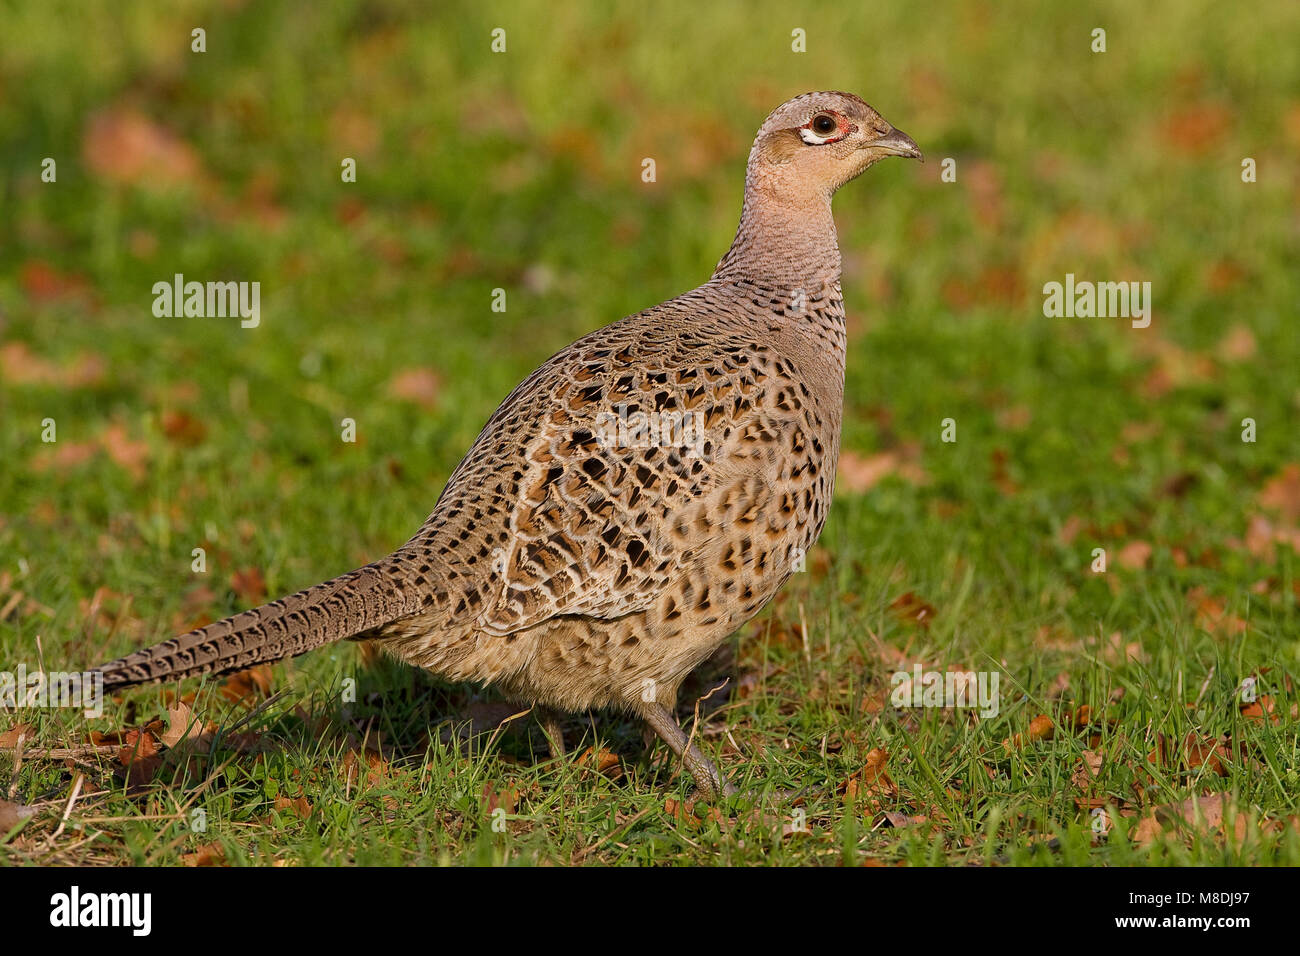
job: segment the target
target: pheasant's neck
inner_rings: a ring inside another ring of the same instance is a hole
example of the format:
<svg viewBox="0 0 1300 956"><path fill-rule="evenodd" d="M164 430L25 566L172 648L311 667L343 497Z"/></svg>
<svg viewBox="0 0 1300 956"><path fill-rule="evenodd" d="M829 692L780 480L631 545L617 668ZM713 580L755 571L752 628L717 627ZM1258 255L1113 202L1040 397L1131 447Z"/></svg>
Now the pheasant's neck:
<svg viewBox="0 0 1300 956"><path fill-rule="evenodd" d="M814 293L818 290L839 284L841 261L829 196L810 196L794 202L782 202L751 187L747 189L740 222L734 241L714 272L714 279L749 279Z"/></svg>

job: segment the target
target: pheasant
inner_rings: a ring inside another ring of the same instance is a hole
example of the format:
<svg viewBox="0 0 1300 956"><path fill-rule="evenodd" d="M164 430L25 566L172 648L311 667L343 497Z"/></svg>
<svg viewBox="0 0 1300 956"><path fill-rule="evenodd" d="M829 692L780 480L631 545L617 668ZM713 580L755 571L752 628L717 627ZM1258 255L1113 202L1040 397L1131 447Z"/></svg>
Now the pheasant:
<svg viewBox="0 0 1300 956"><path fill-rule="evenodd" d="M733 242L705 285L584 336L546 361L502 402L449 479L432 512L410 541L375 563L100 666L106 688L241 670L345 639L371 639L402 660L451 680L494 685L512 699L537 708L554 751L564 749L555 715L605 707L634 712L681 758L705 798L734 791L673 716L678 689L685 676L770 600L818 538L831 501L840 440L846 347L840 256L831 206L833 192L887 155L922 159L918 145L854 94L816 91L792 98L766 117L749 154L741 219Z"/></svg>

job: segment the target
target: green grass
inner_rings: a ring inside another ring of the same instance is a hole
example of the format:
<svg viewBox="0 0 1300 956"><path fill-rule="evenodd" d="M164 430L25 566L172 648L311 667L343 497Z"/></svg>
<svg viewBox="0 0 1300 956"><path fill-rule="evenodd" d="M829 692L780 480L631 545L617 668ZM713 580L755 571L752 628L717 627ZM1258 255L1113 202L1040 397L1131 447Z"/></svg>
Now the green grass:
<svg viewBox="0 0 1300 956"><path fill-rule="evenodd" d="M836 197L851 335L843 448L859 458L893 451L909 463L860 493L842 479L827 528L804 572L683 689L683 716L724 677L731 682L702 705L698 739L752 797L696 818L665 806L690 794L689 777L618 714L571 718L569 758L552 762L531 716L491 730L511 710L494 697L336 646L274 668L275 700L235 732L126 774L113 749L65 760L0 753L0 796L39 811L0 845L0 862L160 863L219 853L228 863L982 864L1300 864L1296 550L1259 532L1300 540L1284 470L1300 459L1294 170L1300 157L1300 10L1282 0L1239 12L1173 1L1144 5L953 4L941 12L766 3L729 8L578 5L427 11L417 3L14 4L1 11L0 87L0 655L0 668L81 669L251 603L231 575L256 568L275 597L381 556L412 534L491 409L540 361L582 333L703 282L732 237L749 139L768 110L805 89L853 89L923 145L928 164L882 163ZM116 182L82 152L93 118L136 111L186 144L203 170L169 186L154 174ZM54 709L0 713L0 729L33 724L31 747L84 748L89 738L165 718L164 689L144 688L110 703L99 721ZM914 664L1000 673L1000 714L889 707L890 675ZM174 275L262 282L262 323L152 316L152 284ZM1154 323L1043 317L1040 289L1065 276L1153 283ZM1229 825L1131 833L1151 808L1228 793ZM196 712L227 731L249 716L261 693L233 702L203 689ZM391 395L390 382L405 369L432 370L439 383L431 406ZM882 749L892 785L847 801L842 789ZM1243 716L1235 689L1260 674L1275 720ZM588 746L620 756L614 780L578 762ZM1230 741L1218 763L1188 753L1187 738ZM1094 841L1089 800L1108 805L1116 829ZM933 609L922 624L891 608L909 593ZM1104 758L1091 785L1074 782L1087 750ZM1051 739L1024 740L1039 713L1058 725ZM1135 540L1152 547L1141 568L1118 560ZM66 825L53 839L79 772L85 778ZM206 26L208 53L188 52L192 27ZM507 28L508 53L487 52L494 26ZM358 158L358 182L340 183L341 157ZM1108 53L1090 53L1090 30L1107 28ZM809 53L790 53L792 28L807 29ZM208 816L204 834L181 825L195 807ZM57 184L39 181L45 156L58 160ZM356 419L358 443L339 441L342 418ZM1244 156L1258 161L1258 182L1240 182ZM940 182L942 158L957 159L957 182ZM644 156L656 158L658 182L640 182ZM191 572L193 548L207 549L208 573ZM494 803L508 807L505 833L492 830ZM1094 718L1075 731L1067 718L1085 704ZM1107 573L1091 572L1093 548L1107 549ZM810 832L780 835L801 810ZM56 420L58 443L41 443L44 419ZM507 290L507 312L490 310L494 288ZM939 440L945 418L957 422L957 442ZM798 808L775 793L804 787ZM304 796L309 814L275 806ZM926 819L891 827L886 813Z"/></svg>

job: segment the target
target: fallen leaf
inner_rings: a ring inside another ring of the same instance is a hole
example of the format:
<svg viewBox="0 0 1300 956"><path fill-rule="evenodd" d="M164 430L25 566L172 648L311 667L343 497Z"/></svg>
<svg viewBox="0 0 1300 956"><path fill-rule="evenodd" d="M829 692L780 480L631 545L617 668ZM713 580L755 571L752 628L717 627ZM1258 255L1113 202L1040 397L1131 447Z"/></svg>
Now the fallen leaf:
<svg viewBox="0 0 1300 956"><path fill-rule="evenodd" d="M929 476L919 463L920 453L920 444L910 444L896 449L868 456L861 455L851 450L842 451L839 460L837 486L850 493L865 493L888 475L895 475L913 484L922 485L928 483Z"/></svg>
<svg viewBox="0 0 1300 956"><path fill-rule="evenodd" d="M1082 755L1083 759L1072 775L1071 782L1081 790L1089 790L1099 775L1104 759L1101 753L1090 750L1084 750Z"/></svg>
<svg viewBox="0 0 1300 956"><path fill-rule="evenodd" d="M1300 464L1291 463L1285 466L1279 474L1268 482L1258 495L1259 504L1267 509L1278 512L1289 523L1293 523L1300 518Z"/></svg>
<svg viewBox="0 0 1300 956"><path fill-rule="evenodd" d="M1171 145L1188 155L1203 155L1216 147L1227 134L1232 124L1232 113L1226 105L1210 102L1196 102L1176 110L1165 119L1163 126L1163 138Z"/></svg>
<svg viewBox="0 0 1300 956"><path fill-rule="evenodd" d="M190 707L184 701L178 701L168 708L168 728L160 737L160 741L169 748L177 746L183 741L197 739L203 737L204 731L202 721L196 719Z"/></svg>
<svg viewBox="0 0 1300 956"><path fill-rule="evenodd" d="M1048 715L1041 714L1036 716L1031 720L1027 734L1016 733L1002 743L1003 748L1008 751L1021 747L1027 742L1053 739L1055 732L1054 723Z"/></svg>
<svg viewBox="0 0 1300 956"><path fill-rule="evenodd" d="M1219 344L1219 350L1227 358L1233 361L1246 361L1254 356L1257 348L1255 337L1249 328L1241 323L1236 323L1229 330Z"/></svg>
<svg viewBox="0 0 1300 956"><path fill-rule="evenodd" d="M2 837L21 822L35 815L36 809L28 806L0 799L0 837Z"/></svg>
<svg viewBox="0 0 1300 956"><path fill-rule="evenodd" d="M230 586L237 596L247 603L259 605L265 601L267 594L266 584L261 569L255 566L233 572L230 578Z"/></svg>
<svg viewBox="0 0 1300 956"><path fill-rule="evenodd" d="M161 425L164 436L177 445L190 448L200 445L207 436L207 428L203 423L187 412L178 410L169 410L162 415Z"/></svg>
<svg viewBox="0 0 1300 956"><path fill-rule="evenodd" d="M863 768L848 779L843 786L845 802L856 801L859 797L878 796L894 796L897 792L896 786L886 770L888 756L887 751L882 748L873 748L866 756Z"/></svg>
<svg viewBox="0 0 1300 956"><path fill-rule="evenodd" d="M223 680L220 688L222 696L233 702L239 702L250 699L269 696L271 691L273 672L269 664L264 664L232 674Z"/></svg>
<svg viewBox="0 0 1300 956"><path fill-rule="evenodd" d="M1261 695L1256 700L1249 702L1243 702L1240 706L1240 712L1243 717L1261 723L1266 722L1278 723L1281 719L1279 715L1275 714L1275 705L1273 699L1270 695Z"/></svg>
<svg viewBox="0 0 1300 956"><path fill-rule="evenodd" d="M100 438L101 444L111 460L138 480L144 477L149 456L149 446L145 441L130 439L124 424L112 423L106 427Z"/></svg>
<svg viewBox="0 0 1300 956"><path fill-rule="evenodd" d="M23 737L27 745L35 738L35 726L25 723L19 723L14 725L8 730L0 734L0 748L7 749L17 748L19 737Z"/></svg>
<svg viewBox="0 0 1300 956"><path fill-rule="evenodd" d="M93 175L111 182L155 188L194 182L201 178L202 171L198 153L174 134L133 108L113 108L93 114L89 122L82 144L82 155L86 166Z"/></svg>
<svg viewBox="0 0 1300 956"><path fill-rule="evenodd" d="M485 805L485 814L491 816L498 807L504 810L506 814L513 814L519 799L519 790L513 786L508 786L501 790L497 790L493 782L489 781L484 784L482 795Z"/></svg>
<svg viewBox="0 0 1300 956"><path fill-rule="evenodd" d="M612 780L616 780L622 777L623 770L619 756L604 748L598 750L590 747L578 758L577 765L588 768Z"/></svg>
<svg viewBox="0 0 1300 956"><path fill-rule="evenodd" d="M220 844L212 843L201 847L194 852L181 855L183 866L192 867L226 866L225 850Z"/></svg>
<svg viewBox="0 0 1300 956"><path fill-rule="evenodd" d="M436 406L441 387L440 377L431 369L426 367L402 369L393 375L388 384L388 392L392 397L412 402L426 409L431 409Z"/></svg>
<svg viewBox="0 0 1300 956"><path fill-rule="evenodd" d="M935 608L914 593L909 591L894 600L889 606L891 612L903 622L914 623L927 629L935 614Z"/></svg>
<svg viewBox="0 0 1300 956"><path fill-rule="evenodd" d="M131 730L126 732L117 757L118 762L124 767L130 767L134 764L155 756L158 752L157 740L153 734L147 730Z"/></svg>
<svg viewBox="0 0 1300 956"><path fill-rule="evenodd" d="M1122 567L1132 570L1140 570L1147 567L1153 552L1153 546L1145 541L1135 540L1128 543L1118 552L1117 561Z"/></svg>
<svg viewBox="0 0 1300 956"><path fill-rule="evenodd" d="M282 795L275 798L274 809L288 811L303 819L310 818L312 811L312 806L305 796L300 796L294 799Z"/></svg>
<svg viewBox="0 0 1300 956"><path fill-rule="evenodd" d="M1197 831L1211 833L1217 830L1225 834L1226 793L1213 793L1200 796L1193 796L1181 802L1158 806L1144 815L1134 833L1133 838L1139 845L1148 846L1170 831ZM1246 816L1238 812L1230 818L1233 833L1239 843L1245 836Z"/></svg>

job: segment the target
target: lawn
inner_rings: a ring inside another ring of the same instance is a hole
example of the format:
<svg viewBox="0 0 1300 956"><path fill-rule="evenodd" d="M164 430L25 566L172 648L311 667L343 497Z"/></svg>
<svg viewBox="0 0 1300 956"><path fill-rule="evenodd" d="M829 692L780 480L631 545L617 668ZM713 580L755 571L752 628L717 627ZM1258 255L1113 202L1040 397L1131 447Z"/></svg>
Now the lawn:
<svg viewBox="0 0 1300 956"><path fill-rule="evenodd" d="M138 688L109 700L97 719L66 708L0 710L0 861L9 864L1300 864L1300 341L1295 324L1300 292L1300 7L1282 0L1231 11L1210 2L1044 4L960 2L926 13L911 4L445 4L389 2L106 2L7 4L0 15L0 109L0 671L80 670L379 558L413 534L490 412L533 367L581 334L704 282L734 233L749 143L768 110L806 89L853 90L922 145L927 163L884 162L836 196L850 335L842 461L831 518L805 569L684 686L678 714L745 794L713 807L691 800L691 779L627 717L597 713L568 719L569 755L552 761L536 720L489 690L443 683L351 642L224 681ZM1077 280L1150 282L1151 323L1045 315L1043 285ZM156 316L154 283L188 279L260 282L259 320ZM895 674L920 670L998 675L998 712L894 705Z"/></svg>

